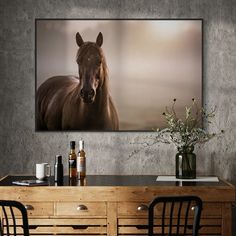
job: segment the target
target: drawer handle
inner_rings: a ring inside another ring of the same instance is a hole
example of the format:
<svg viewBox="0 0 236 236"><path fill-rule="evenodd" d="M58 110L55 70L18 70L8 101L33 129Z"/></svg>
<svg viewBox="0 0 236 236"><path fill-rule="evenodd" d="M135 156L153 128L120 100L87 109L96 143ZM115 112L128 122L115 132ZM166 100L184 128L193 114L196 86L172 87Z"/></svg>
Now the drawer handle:
<svg viewBox="0 0 236 236"><path fill-rule="evenodd" d="M193 229L193 226L191 225L187 225L188 230L189 229ZM198 229L200 229L204 226L199 225Z"/></svg>
<svg viewBox="0 0 236 236"><path fill-rule="evenodd" d="M148 229L148 225L138 225L135 227L139 230Z"/></svg>
<svg viewBox="0 0 236 236"><path fill-rule="evenodd" d="M37 225L29 225L29 229L35 230L39 227Z"/></svg>
<svg viewBox="0 0 236 236"><path fill-rule="evenodd" d="M34 207L31 205L25 205L25 209L28 210L34 210Z"/></svg>
<svg viewBox="0 0 236 236"><path fill-rule="evenodd" d="M88 229L89 226L83 225L85 226L81 225L83 226L72 226L72 227L74 230L79 229L80 230L84 230Z"/></svg>
<svg viewBox="0 0 236 236"><path fill-rule="evenodd" d="M137 208L138 211L148 211L148 206L144 204L140 204Z"/></svg>
<svg viewBox="0 0 236 236"><path fill-rule="evenodd" d="M87 211L88 210L87 206L83 205L78 205L77 210L80 211Z"/></svg>
<svg viewBox="0 0 236 236"><path fill-rule="evenodd" d="M192 211L195 211L197 207L198 206L194 206L194 204L191 208ZM203 211L203 208L202 209Z"/></svg>

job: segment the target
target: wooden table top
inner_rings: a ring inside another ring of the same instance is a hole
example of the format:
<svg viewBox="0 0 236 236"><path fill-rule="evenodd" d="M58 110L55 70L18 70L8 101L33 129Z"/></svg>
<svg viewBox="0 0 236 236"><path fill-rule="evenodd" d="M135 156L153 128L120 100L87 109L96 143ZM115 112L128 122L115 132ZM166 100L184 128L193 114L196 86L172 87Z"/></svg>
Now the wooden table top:
<svg viewBox="0 0 236 236"><path fill-rule="evenodd" d="M150 187L167 186L193 186L224 187L235 188L234 186L226 181L219 179L219 182L194 182L190 181L186 182L184 180L174 181L176 182L168 181L156 181L157 175L86 175L86 186L100 186L102 187L107 186L111 187L112 186L146 186ZM18 175L14 176L9 174L0 180L0 186L12 186L12 182L14 181L32 179L36 179L35 176L30 176ZM81 181L77 180L73 181L69 181L68 176L64 176L63 186L81 186ZM58 186L54 181L54 176L51 176L47 181L49 186Z"/></svg>

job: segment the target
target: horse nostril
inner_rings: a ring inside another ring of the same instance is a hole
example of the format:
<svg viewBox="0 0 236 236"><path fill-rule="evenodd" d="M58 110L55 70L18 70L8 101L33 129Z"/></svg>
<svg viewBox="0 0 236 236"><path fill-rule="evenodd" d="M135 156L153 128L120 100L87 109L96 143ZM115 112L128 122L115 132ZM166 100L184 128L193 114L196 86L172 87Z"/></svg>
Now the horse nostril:
<svg viewBox="0 0 236 236"><path fill-rule="evenodd" d="M81 89L80 94L81 97L84 98L84 89Z"/></svg>
<svg viewBox="0 0 236 236"><path fill-rule="evenodd" d="M89 93L89 96L93 97L95 93L93 89L91 89Z"/></svg>

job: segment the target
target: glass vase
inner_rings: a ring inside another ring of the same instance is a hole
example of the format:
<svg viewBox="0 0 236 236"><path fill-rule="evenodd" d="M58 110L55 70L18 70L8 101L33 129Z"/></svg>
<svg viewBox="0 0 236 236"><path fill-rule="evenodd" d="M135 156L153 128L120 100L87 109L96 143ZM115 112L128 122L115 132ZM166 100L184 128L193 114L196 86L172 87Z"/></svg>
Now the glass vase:
<svg viewBox="0 0 236 236"><path fill-rule="evenodd" d="M178 147L178 152L176 155L176 178L181 179L195 179L196 177L196 156L193 152L194 148L193 146L190 146L186 147Z"/></svg>

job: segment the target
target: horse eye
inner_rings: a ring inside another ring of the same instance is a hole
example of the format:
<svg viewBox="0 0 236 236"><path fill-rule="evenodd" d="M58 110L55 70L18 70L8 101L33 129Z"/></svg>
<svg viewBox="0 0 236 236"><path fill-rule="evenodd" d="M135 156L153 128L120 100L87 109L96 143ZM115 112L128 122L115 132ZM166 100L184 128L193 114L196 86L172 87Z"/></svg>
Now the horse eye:
<svg viewBox="0 0 236 236"><path fill-rule="evenodd" d="M102 61L101 60L100 58L97 58L95 64L98 66L100 66Z"/></svg>

